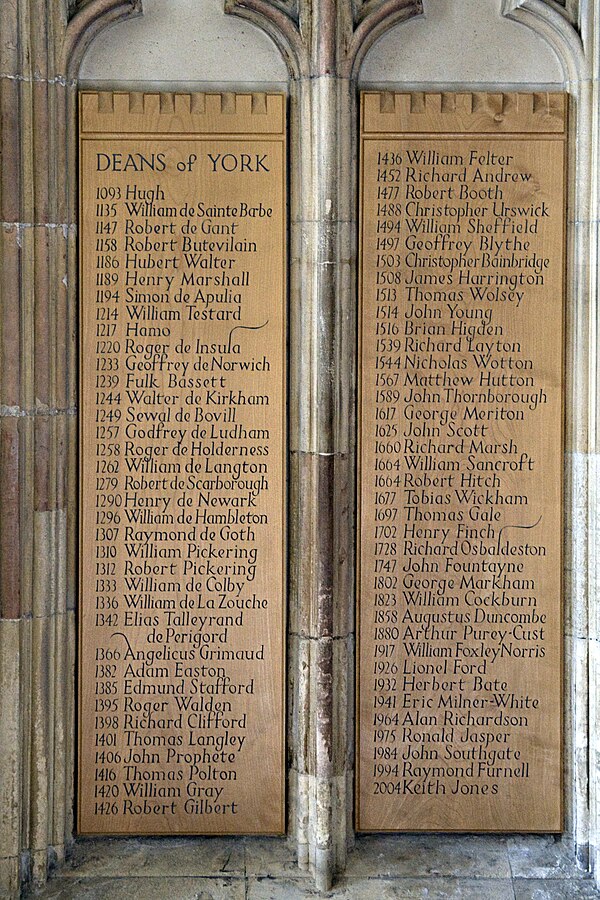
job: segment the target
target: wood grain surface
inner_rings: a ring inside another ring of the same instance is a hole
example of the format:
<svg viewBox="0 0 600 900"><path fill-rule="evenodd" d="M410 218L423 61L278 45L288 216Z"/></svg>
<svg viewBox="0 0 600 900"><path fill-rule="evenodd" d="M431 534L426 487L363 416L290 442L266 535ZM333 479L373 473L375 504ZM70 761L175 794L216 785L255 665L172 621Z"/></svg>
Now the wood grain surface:
<svg viewBox="0 0 600 900"><path fill-rule="evenodd" d="M93 834L278 833L284 832L285 407L286 231L284 97L277 95L202 95L85 93L81 95L81 428L80 433L81 533L79 831Z"/></svg>
<svg viewBox="0 0 600 900"><path fill-rule="evenodd" d="M363 831L559 831L562 826L562 606L563 300L565 227L565 97L559 94L404 94L362 94L361 183L359 542L359 618L357 827Z"/></svg>

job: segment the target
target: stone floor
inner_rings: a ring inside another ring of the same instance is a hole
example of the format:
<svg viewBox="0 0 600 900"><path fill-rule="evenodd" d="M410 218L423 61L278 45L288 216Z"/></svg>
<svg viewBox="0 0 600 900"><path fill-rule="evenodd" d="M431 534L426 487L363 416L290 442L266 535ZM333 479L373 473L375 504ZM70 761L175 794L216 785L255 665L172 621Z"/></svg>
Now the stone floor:
<svg viewBox="0 0 600 900"><path fill-rule="evenodd" d="M328 896L345 900L399 900L460 898L464 900L564 900L600 897L591 880L576 869L566 847L548 836L360 836L344 876ZM318 896L311 879L297 869L291 847L281 839L178 838L174 839L80 839L68 867L62 869L43 890L34 895L37 900L187 900L293 900Z"/></svg>

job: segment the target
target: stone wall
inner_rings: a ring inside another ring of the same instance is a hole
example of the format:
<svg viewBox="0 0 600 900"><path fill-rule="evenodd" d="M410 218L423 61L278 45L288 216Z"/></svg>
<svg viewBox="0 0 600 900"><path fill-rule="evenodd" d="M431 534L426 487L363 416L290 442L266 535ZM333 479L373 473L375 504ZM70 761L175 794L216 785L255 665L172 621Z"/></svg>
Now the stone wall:
<svg viewBox="0 0 600 900"><path fill-rule="evenodd" d="M325 0L274 5L230 0L227 10L250 21L224 17L216 0L169 0L147 0L144 18L138 0L92 0L68 11L66 0L13 0L0 5L0 110L2 122L0 333L2 341L0 419L0 891L17 897L22 884L44 882L50 865L62 861L73 835L74 722L77 579L77 310L75 96L81 78L89 85L213 89L267 85L289 91L291 124L290 483L289 830L302 866L310 866L321 889L342 869L352 840L355 302L356 89L358 85L456 88L492 84L563 88L571 94L565 490L566 707L565 764L568 822L566 840L575 843L582 865L599 865L598 746L600 715L597 703L598 657L597 273L598 247L598 13L595 5L545 3L540 0L426 0L423 13L419 0L386 0L340 7Z"/></svg>

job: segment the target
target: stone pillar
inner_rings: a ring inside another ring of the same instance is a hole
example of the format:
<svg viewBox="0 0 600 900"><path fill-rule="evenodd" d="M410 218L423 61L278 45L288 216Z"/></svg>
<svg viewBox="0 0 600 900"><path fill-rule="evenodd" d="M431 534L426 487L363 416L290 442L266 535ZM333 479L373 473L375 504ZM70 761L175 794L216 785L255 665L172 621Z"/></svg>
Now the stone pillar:
<svg viewBox="0 0 600 900"><path fill-rule="evenodd" d="M290 833L296 841L300 867L311 868L319 890L328 890L336 873L344 869L347 849L353 839L354 536L356 273L356 208L357 134L356 73L364 52L388 26L422 12L421 0L377 0L364 6L333 0L300 0L285 13L280 6L258 0L226 0L226 11L253 20L275 38L289 64L291 77L291 173L290 410L290 692Z"/></svg>
<svg viewBox="0 0 600 900"><path fill-rule="evenodd" d="M3 167L0 188L1 239L0 316L1 363L0 384L0 714L0 894L16 898L24 884L43 884L50 866L63 860L73 829L75 610L77 594L77 429L76 156L76 83L68 69L99 27L112 18L137 11L136 2L95 1L69 24L66 0L11 0L0 5L0 112Z"/></svg>
<svg viewBox="0 0 600 900"><path fill-rule="evenodd" d="M565 636L564 641L564 681L565 701L564 748L565 839L573 846L580 866L595 873L596 882L600 887L600 708L598 704L600 583L598 577L599 486L598 447L598 272L600 263L598 235L600 138L598 33L600 13L597 3L588 4L567 0L563 9L540 0L503 0L503 14L531 28L548 41L559 57L570 98L569 133L566 313L564 514L565 520L564 565Z"/></svg>
<svg viewBox="0 0 600 900"><path fill-rule="evenodd" d="M2 106L3 173L1 199L3 275L1 288L3 361L0 424L2 467L0 569L1 586L0 657L3 723L0 727L1 807L0 847L2 882L10 896L18 887L20 876L43 882L49 856L61 860L71 828L72 784L72 683L74 628L72 604L67 603L66 507L67 503L67 449L73 442L73 409L65 371L69 363L65 319L67 308L67 248L71 233L62 196L56 189L60 136L56 125L67 94L64 80L56 77L55 52L66 25L66 11L59 5L35 1L2 4L0 102Z"/></svg>

